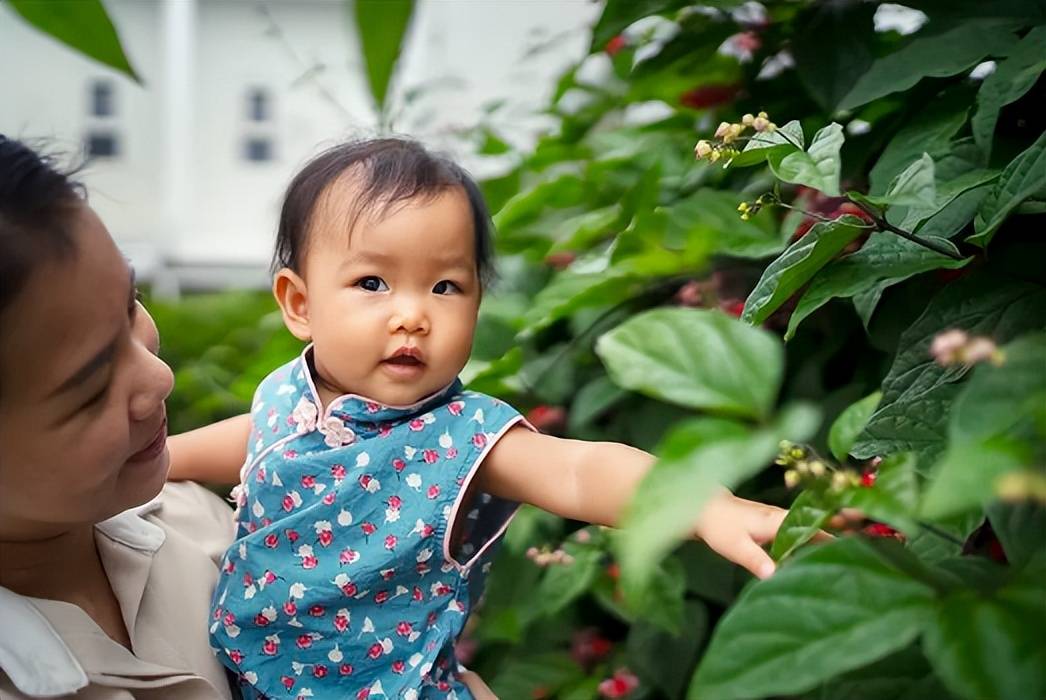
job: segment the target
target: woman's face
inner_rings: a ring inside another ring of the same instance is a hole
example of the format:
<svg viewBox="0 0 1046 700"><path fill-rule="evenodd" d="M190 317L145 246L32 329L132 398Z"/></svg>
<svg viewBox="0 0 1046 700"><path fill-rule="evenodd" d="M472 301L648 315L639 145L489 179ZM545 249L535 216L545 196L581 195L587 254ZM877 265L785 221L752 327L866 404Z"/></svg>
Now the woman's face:
<svg viewBox="0 0 1046 700"><path fill-rule="evenodd" d="M0 539L32 539L60 534L77 525L92 524L153 498L164 484L169 463L164 402L174 385L171 370L156 356L159 334L150 316L137 301L133 274L99 218L84 204L72 216L74 255L40 263L0 318L0 510Z"/></svg>

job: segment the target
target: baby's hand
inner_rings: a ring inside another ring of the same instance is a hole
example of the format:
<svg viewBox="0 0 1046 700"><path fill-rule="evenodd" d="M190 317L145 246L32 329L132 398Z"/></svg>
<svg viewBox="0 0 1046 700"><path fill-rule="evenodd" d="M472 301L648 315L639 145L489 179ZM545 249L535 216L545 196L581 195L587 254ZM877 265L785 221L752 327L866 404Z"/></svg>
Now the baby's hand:
<svg viewBox="0 0 1046 700"><path fill-rule="evenodd" d="M695 525L694 534L721 556L745 568L760 579L769 577L776 569L772 558L759 546L773 540L786 514L781 508L739 498L725 490L710 500Z"/></svg>

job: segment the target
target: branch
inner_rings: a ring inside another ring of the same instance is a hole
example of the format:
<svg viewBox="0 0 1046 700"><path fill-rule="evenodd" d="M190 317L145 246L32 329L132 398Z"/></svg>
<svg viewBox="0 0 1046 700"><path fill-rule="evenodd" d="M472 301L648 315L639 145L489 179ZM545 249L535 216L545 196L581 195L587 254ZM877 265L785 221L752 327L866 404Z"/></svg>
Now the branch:
<svg viewBox="0 0 1046 700"><path fill-rule="evenodd" d="M895 226L887 221L875 210L858 201L850 200L871 217L876 226L881 230L890 232L923 247L955 260L964 260L963 256L940 244L930 240L921 238L908 231Z"/></svg>

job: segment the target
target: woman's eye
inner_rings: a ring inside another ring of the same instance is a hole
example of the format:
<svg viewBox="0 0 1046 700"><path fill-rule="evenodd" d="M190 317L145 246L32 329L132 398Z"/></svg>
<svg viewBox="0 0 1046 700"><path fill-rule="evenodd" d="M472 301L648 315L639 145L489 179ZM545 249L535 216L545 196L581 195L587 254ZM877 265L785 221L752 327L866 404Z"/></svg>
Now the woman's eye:
<svg viewBox="0 0 1046 700"><path fill-rule="evenodd" d="M452 293L461 293L461 288L455 283L448 280L444 280L439 282L434 286L433 291L435 293L441 295Z"/></svg>
<svg viewBox="0 0 1046 700"><path fill-rule="evenodd" d="M380 278L375 276L367 276L359 280L355 285L367 291L374 292L387 291L388 288L384 281Z"/></svg>

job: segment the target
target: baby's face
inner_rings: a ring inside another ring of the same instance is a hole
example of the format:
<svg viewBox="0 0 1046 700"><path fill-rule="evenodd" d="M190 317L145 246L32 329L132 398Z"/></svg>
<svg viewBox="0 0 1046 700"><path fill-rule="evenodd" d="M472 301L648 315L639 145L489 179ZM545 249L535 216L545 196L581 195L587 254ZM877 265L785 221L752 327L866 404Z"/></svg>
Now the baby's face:
<svg viewBox="0 0 1046 700"><path fill-rule="evenodd" d="M433 199L406 201L383 217L361 217L348 237L346 217L338 203L353 195L349 185L338 182L318 202L303 270L307 296L308 323L314 349L318 388L326 400L342 393L355 393L388 405L408 405L437 391L455 379L470 355L480 298L471 210L465 192L455 187ZM406 350L410 354L396 358Z"/></svg>

